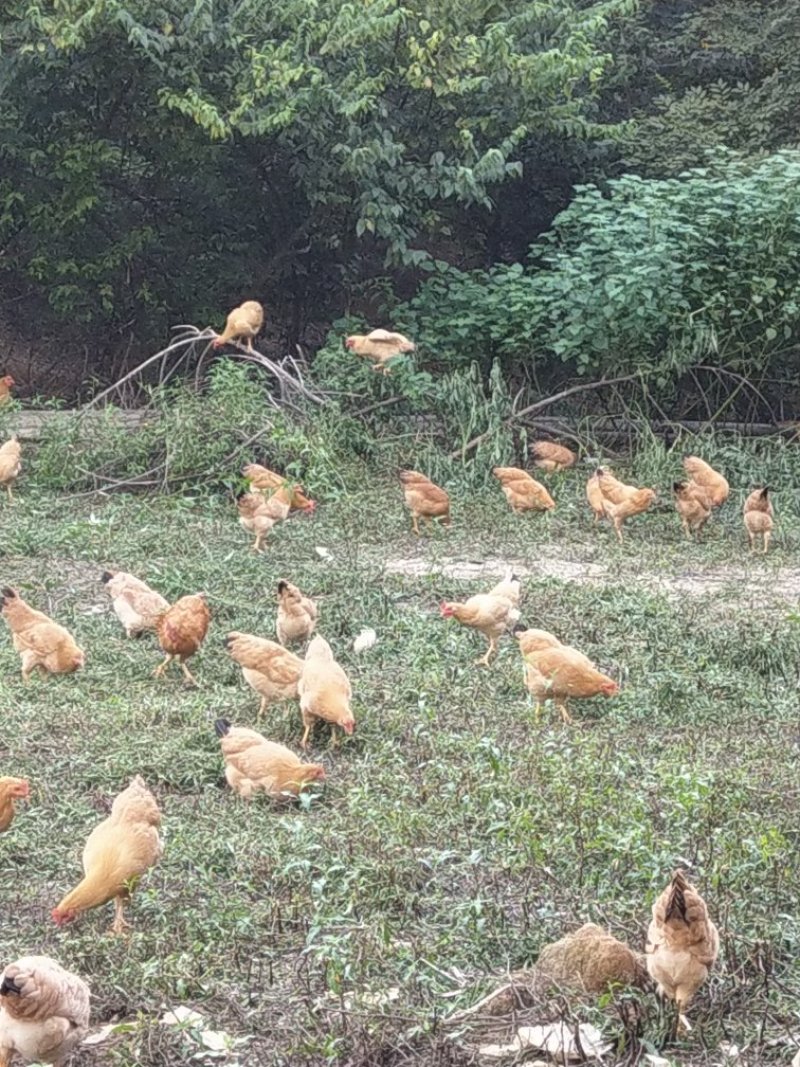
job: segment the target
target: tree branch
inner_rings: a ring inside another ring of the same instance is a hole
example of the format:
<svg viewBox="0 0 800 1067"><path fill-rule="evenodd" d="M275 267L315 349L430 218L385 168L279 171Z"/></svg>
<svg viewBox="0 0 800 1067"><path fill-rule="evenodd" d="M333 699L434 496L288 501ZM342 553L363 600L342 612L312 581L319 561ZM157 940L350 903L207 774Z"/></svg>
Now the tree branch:
<svg viewBox="0 0 800 1067"><path fill-rule="evenodd" d="M632 374L609 379L604 378L594 382L586 383L568 388L532 404L519 411L515 412L504 421L503 425L507 426L521 418L546 408L558 401L572 395L597 389L603 387L636 380L640 374ZM492 430L483 433L472 439L463 446L449 454L448 459L457 459L460 455L463 459L467 452L471 451L492 435Z"/></svg>

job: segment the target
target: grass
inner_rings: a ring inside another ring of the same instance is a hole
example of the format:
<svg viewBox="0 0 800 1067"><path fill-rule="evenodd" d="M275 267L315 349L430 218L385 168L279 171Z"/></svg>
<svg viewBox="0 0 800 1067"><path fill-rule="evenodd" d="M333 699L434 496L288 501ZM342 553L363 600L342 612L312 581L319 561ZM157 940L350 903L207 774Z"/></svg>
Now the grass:
<svg viewBox="0 0 800 1067"><path fill-rule="evenodd" d="M630 521L622 548L607 528L592 528L579 472L549 479L559 505L553 516L515 519L496 488L455 495L453 529L414 539L396 487L376 480L273 531L265 556L255 557L228 501L198 492L178 497L60 498L22 480L16 508L0 508L1 579L72 629L88 656L84 671L23 686L9 636L0 630L0 772L31 777L34 795L0 843L0 960L35 951L52 954L92 982L94 1023L122 1020L131 1025L77 1060L123 1067L183 1063L199 1049L191 1034L157 1024L163 1010L186 1003L205 1015L209 1026L249 1040L228 1062L265 1065L472 1064L468 1035L448 1034L440 1020L490 989L493 977L534 960L541 947L584 921L597 921L641 949L653 900L678 862L689 861L723 936L722 960L690 1011L695 1030L666 1052L677 1062L720 1062L720 1040L748 1048L747 1063L788 1063L786 1034L800 1030L800 805L797 691L800 629L789 617L796 582L798 500L787 479L775 494L780 521L773 552L764 560L747 554L738 506L753 468L738 454L728 460L741 473L741 490L698 545L686 545L670 508ZM222 638L230 628L274 636L274 585L285 576L321 601L321 629L353 680L357 733L336 752L320 728L312 751L327 767L326 787L295 808L240 801L226 789L212 721L221 715L296 748L303 729L297 707L282 705L257 722L258 699L223 652ZM564 729L553 713L537 726L521 683L520 657L510 637L489 672L472 666L483 639L438 616L437 603L488 587L488 577L462 578L453 563L512 560L525 567L523 618L577 645L624 683L619 698L576 705L576 726ZM134 895L129 940L107 938L111 906L58 931L49 911L79 877L82 842L133 773L143 773L164 810L165 855ZM208 641L191 666L202 688L185 690L176 671L160 684L150 676L160 657L154 640L127 641L98 579L107 564L135 571L170 598L205 589L214 618ZM613 1004L582 1013L618 1039L619 1060L663 1046L665 1023L652 997L643 997L637 1039L626 1038ZM350 647L363 626L375 626L380 643L357 657ZM666 486L670 476L660 460L649 470Z"/></svg>

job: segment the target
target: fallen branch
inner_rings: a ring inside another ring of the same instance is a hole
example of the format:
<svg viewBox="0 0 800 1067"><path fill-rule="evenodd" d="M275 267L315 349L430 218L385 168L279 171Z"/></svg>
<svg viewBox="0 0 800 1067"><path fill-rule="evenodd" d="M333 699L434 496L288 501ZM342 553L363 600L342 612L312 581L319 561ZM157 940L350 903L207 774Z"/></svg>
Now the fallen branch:
<svg viewBox="0 0 800 1067"><path fill-rule="evenodd" d="M270 395L271 404L277 409L288 406L300 410L290 397L300 397L314 404L323 405L328 399L314 390L306 384L296 360L288 354L282 361L277 362L255 350L250 350L234 342L229 342L236 351L228 353L232 357L259 367L274 377L281 387L281 397L280 401ZM175 328L183 331L170 345L146 359L113 384L98 394L83 406L81 413L89 411L155 363L161 360L165 369L168 359L175 353L181 353L166 375L167 380L199 344L206 342L200 357L201 364L217 334L209 328L199 331L196 327L183 324Z"/></svg>
<svg viewBox="0 0 800 1067"><path fill-rule="evenodd" d="M502 422L506 426L524 417L530 415L572 395L638 379L639 374L633 374L610 379L604 379L567 388L551 396L538 401L514 413ZM494 431L489 430L473 438L463 446L449 454L448 459L456 459L460 456L464 458L467 452L471 451L491 436Z"/></svg>

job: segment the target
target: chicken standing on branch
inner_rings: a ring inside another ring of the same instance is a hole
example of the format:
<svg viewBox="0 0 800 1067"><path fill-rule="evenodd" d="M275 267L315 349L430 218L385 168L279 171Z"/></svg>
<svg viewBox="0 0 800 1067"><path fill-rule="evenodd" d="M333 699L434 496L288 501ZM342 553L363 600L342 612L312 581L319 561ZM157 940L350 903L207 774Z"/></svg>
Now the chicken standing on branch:
<svg viewBox="0 0 800 1067"><path fill-rule="evenodd" d="M215 730L220 742L225 764L225 775L230 787L242 797L249 800L260 790L274 799L279 799L288 795L296 797L308 784L326 779L323 765L316 763L310 764L304 763L287 747L268 740L254 730L232 726L226 719L218 719L215 724Z"/></svg>
<svg viewBox="0 0 800 1067"><path fill-rule="evenodd" d="M730 491L728 481L708 464L698 457L689 455L683 458L683 466L685 471L694 483L706 491L712 510L722 506L728 498Z"/></svg>
<svg viewBox="0 0 800 1067"><path fill-rule="evenodd" d="M304 661L274 641L234 631L225 637L225 646L230 656L241 668L246 683L262 697L258 714L264 714L271 702L278 702L298 698L298 684Z"/></svg>
<svg viewBox="0 0 800 1067"><path fill-rule="evenodd" d="M677 870L670 883L653 904L652 917L647 936L646 957L648 971L663 996L675 1002L678 1015L677 1028L686 1027L682 1016L697 991L707 978L719 952L719 934L708 914L706 903L699 893L688 881L683 871Z"/></svg>
<svg viewBox="0 0 800 1067"><path fill-rule="evenodd" d="M493 467L493 474L500 481L503 492L512 510L518 514L525 511L549 511L555 507L555 503L545 486L534 479L524 470L512 467Z"/></svg>
<svg viewBox="0 0 800 1067"><path fill-rule="evenodd" d="M198 685L185 662L198 652L206 636L210 622L210 615L204 593L182 597L156 619L156 631L159 643L167 658L154 671L155 677L161 677L172 660L178 659L182 671L187 682L193 686Z"/></svg>
<svg viewBox="0 0 800 1067"><path fill-rule="evenodd" d="M536 467L547 472L561 472L574 466L578 457L574 452L565 446L545 441L538 441L533 443L530 450Z"/></svg>
<svg viewBox="0 0 800 1067"><path fill-rule="evenodd" d="M317 623L318 610L314 602L308 597L304 596L296 586L285 580L280 580L277 587L278 599L278 610L276 624L276 629L279 642L283 645L307 641L312 635Z"/></svg>
<svg viewBox="0 0 800 1067"><path fill-rule="evenodd" d="M706 490L690 479L673 483L673 489L676 509L681 519L682 525L687 537L692 540L692 533L699 535L711 515L711 504Z"/></svg>
<svg viewBox="0 0 800 1067"><path fill-rule="evenodd" d="M9 1067L15 1054L28 1063L46 1063L61 1067L88 1033L90 1014L90 988L84 980L65 969L53 959L43 956L24 957L5 967L0 978L0 1067Z"/></svg>
<svg viewBox="0 0 800 1067"><path fill-rule="evenodd" d="M365 335L352 335L347 337L345 342L346 348L357 356L371 360L374 364L373 369L385 375L391 373L387 363L397 356L415 351L415 344L402 334L381 329L376 329Z"/></svg>
<svg viewBox="0 0 800 1067"><path fill-rule="evenodd" d="M565 724L573 723L567 703L571 699L589 699L599 695L610 697L617 695L619 687L615 681L598 670L590 659L573 647L563 644L549 632L538 630L519 630L516 634L525 665L525 686L536 702L535 717L538 722L542 703L552 698Z"/></svg>
<svg viewBox="0 0 800 1067"><path fill-rule="evenodd" d="M647 488L639 488L622 483L605 472L601 467L596 472L606 515L611 519L619 541L623 542L622 527L624 520L647 511L656 499L655 490Z"/></svg>
<svg viewBox="0 0 800 1067"><path fill-rule="evenodd" d="M751 550L755 549L757 536L761 535L763 539L763 553L767 552L772 533L774 509L770 499L768 487L757 487L746 499L743 509L743 518L748 537Z"/></svg>
<svg viewBox="0 0 800 1067"><path fill-rule="evenodd" d="M520 583L512 574L509 578L500 583L487 593L474 595L463 602L451 602L443 601L440 605L441 616L445 618L453 618L462 625L475 629L482 633L489 643L489 647L485 655L474 662L478 665L489 666L491 657L497 650L497 643L501 635L516 623L519 618Z"/></svg>
<svg viewBox="0 0 800 1067"><path fill-rule="evenodd" d="M407 470L400 472L399 478L403 488L405 502L412 514L412 526L415 533L420 536L419 519L424 518L429 525L435 517L440 519L444 525L451 526L450 501L447 493L419 472Z"/></svg>
<svg viewBox="0 0 800 1067"><path fill-rule="evenodd" d="M348 735L353 735L355 722L351 707L352 691L349 680L344 670L335 660L329 644L320 636L316 636L311 641L306 652L298 686L301 712L305 729L301 746L306 751L310 734L317 721L330 722L332 729L332 740L335 747L338 743L338 737L333 727L338 726Z"/></svg>
<svg viewBox="0 0 800 1067"><path fill-rule="evenodd" d="M0 380L0 406L7 404L11 398L11 390L17 384L11 375L5 375Z"/></svg>
<svg viewBox="0 0 800 1067"><path fill-rule="evenodd" d="M28 798L30 793L30 787L27 780L18 778L5 776L0 778L0 833L8 830L16 814L15 800Z"/></svg>
<svg viewBox="0 0 800 1067"><path fill-rule="evenodd" d="M106 570L102 576L102 580L111 599L114 612L125 630L128 637L137 637L146 631L155 631L158 617L170 607L168 601L144 582L127 572Z"/></svg>
<svg viewBox="0 0 800 1067"><path fill-rule="evenodd" d="M257 552L261 551L264 539L273 527L287 518L295 498L296 486L283 485L266 499L260 492L243 493L237 499L240 525L249 532L255 534L255 540L250 550Z"/></svg>
<svg viewBox="0 0 800 1067"><path fill-rule="evenodd" d="M263 492L272 492L287 485L288 479L258 464L252 463L245 465L242 469L242 475L249 481L251 488ZM316 502L306 496L299 486L295 486L291 506L292 510L299 510L312 513L316 507Z"/></svg>
<svg viewBox="0 0 800 1067"><path fill-rule="evenodd" d="M127 788L114 799L109 817L94 828L86 842L82 858L84 877L77 887L65 896L52 913L53 920L60 926L73 921L83 912L113 900L115 905L115 918L110 932L120 935L127 926L123 912L131 891L142 875L158 861L162 853L162 846L158 831L161 821L161 813L154 797L140 776L135 776Z"/></svg>
<svg viewBox="0 0 800 1067"><path fill-rule="evenodd" d="M2 613L11 632L14 648L21 654L22 680L27 683L33 671L37 669L43 673L70 673L85 665L85 655L67 630L50 619L46 614L31 608L12 588L3 588L0 600Z"/></svg>
<svg viewBox="0 0 800 1067"><path fill-rule="evenodd" d="M0 486L5 487L10 502L13 502L12 486L19 475L21 470L21 446L15 434L0 447Z"/></svg>
<svg viewBox="0 0 800 1067"><path fill-rule="evenodd" d="M234 341L245 346L249 352L253 352L253 340L261 330L264 320L264 308L258 301L246 301L231 311L227 317L225 329L222 334L218 335L213 342L213 348L221 348L226 342Z"/></svg>

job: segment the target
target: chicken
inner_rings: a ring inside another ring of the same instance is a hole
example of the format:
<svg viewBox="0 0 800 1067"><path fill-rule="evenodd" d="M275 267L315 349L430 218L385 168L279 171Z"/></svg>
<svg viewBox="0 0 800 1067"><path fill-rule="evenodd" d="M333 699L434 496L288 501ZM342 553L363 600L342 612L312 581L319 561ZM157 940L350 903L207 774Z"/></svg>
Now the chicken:
<svg viewBox="0 0 800 1067"><path fill-rule="evenodd" d="M29 1063L65 1064L70 1054L87 1036L90 1016L90 988L83 979L65 969L53 959L43 956L28 956L6 966L0 978L0 1067L9 1067L15 1054Z"/></svg>
<svg viewBox="0 0 800 1067"><path fill-rule="evenodd" d="M298 698L298 684L303 664L301 659L277 643L244 633L233 631L225 637L225 646L229 655L241 667L244 678L248 685L261 696L259 714L265 713L271 701L277 702Z"/></svg>
<svg viewBox="0 0 800 1067"><path fill-rule="evenodd" d="M600 467L596 473L606 515L611 519L619 541L622 542L622 525L626 519L642 513L650 507L657 496L653 489L630 486L620 482L608 474Z"/></svg>
<svg viewBox="0 0 800 1067"><path fill-rule="evenodd" d="M381 329L376 329L365 335L352 335L347 337L345 343L346 348L357 356L369 359L374 363L373 369L385 375L390 373L388 362L399 355L415 351L415 344L402 334Z"/></svg>
<svg viewBox="0 0 800 1067"><path fill-rule="evenodd" d="M301 745L305 751L311 731L318 720L326 721L341 728L348 735L352 735L355 728L355 721L351 707L352 689L346 673L335 660L330 646L324 638L316 636L311 641L306 652L298 686L301 712L305 729ZM337 735L333 732L333 744L337 744Z"/></svg>
<svg viewBox="0 0 800 1067"><path fill-rule="evenodd" d="M280 475L256 463L245 464L242 470L242 475L249 481L252 488L261 491L273 491L280 488L286 484L287 479ZM316 509L316 502L305 495L300 487L295 486L291 506L292 510L298 510L312 512Z"/></svg>
<svg viewBox="0 0 800 1067"><path fill-rule="evenodd" d="M225 762L225 775L230 787L242 797L249 800L260 790L276 800L286 795L297 796L309 783L326 779L323 765L316 763L305 764L287 747L268 740L256 731L233 726L226 719L218 719L215 724Z"/></svg>
<svg viewBox="0 0 800 1067"><path fill-rule="evenodd" d="M534 1006L539 999L555 994L575 993L599 996L619 987L646 987L649 983L644 958L597 925L588 923L557 941L544 946L534 967L511 973L503 984L473 1005L450 1016L448 1022L460 1024L469 1017L494 1018L511 1015L521 1009Z"/></svg>
<svg viewBox="0 0 800 1067"><path fill-rule="evenodd" d="M167 658L154 671L155 677L161 677L172 660L177 658L186 680L191 685L196 686L197 684L186 663L200 648L206 636L210 621L210 615L204 593L182 597L156 619L156 631L159 643Z"/></svg>
<svg viewBox="0 0 800 1067"><path fill-rule="evenodd" d="M451 522L450 513L450 501L447 493L419 472L407 470L400 472L399 476L403 489L406 504L412 514L412 526L415 533L420 536L419 518L423 518L430 524L435 517L441 519L443 524L449 526Z"/></svg>
<svg viewBox="0 0 800 1067"><path fill-rule="evenodd" d="M137 637L147 630L155 631L158 616L169 608L168 601L144 582L127 572L106 570L101 577L112 600L112 607L117 617L124 628L128 637Z"/></svg>
<svg viewBox="0 0 800 1067"><path fill-rule="evenodd" d="M588 923L557 941L543 947L536 964L536 972L539 983L572 988L594 994L604 993L612 986L642 986L646 984L647 973L643 958L602 928L592 923Z"/></svg>
<svg viewBox="0 0 800 1067"><path fill-rule="evenodd" d="M530 450L536 467L547 472L559 472L571 468L577 462L577 455L571 450L565 446L545 441L538 441L533 443Z"/></svg>
<svg viewBox="0 0 800 1067"><path fill-rule="evenodd" d="M728 499L730 489L726 479L701 459L695 456L686 456L683 460L683 466L685 471L694 482L705 490L713 510L719 507Z"/></svg>
<svg viewBox="0 0 800 1067"><path fill-rule="evenodd" d="M594 516L596 522L602 520L606 516L603 500L603 495L600 488L597 470L588 479L586 485L586 497ZM614 478L613 472L608 466L603 468L606 475L610 478Z"/></svg>
<svg viewBox="0 0 800 1067"><path fill-rule="evenodd" d="M82 667L85 662L85 655L67 630L50 619L46 614L30 607L13 589L7 587L2 590L0 601L2 613L11 631L14 648L21 654L22 680L27 683L33 671L37 669L43 673L70 673Z"/></svg>
<svg viewBox="0 0 800 1067"><path fill-rule="evenodd" d="M276 628L279 642L284 645L306 641L310 638L317 624L318 610L314 602L302 594L296 586L285 580L280 580L277 587L278 599L278 610Z"/></svg>
<svg viewBox="0 0 800 1067"><path fill-rule="evenodd" d="M5 375L0 380L0 406L4 405L10 401L11 397L11 391L16 384L15 381L11 375Z"/></svg>
<svg viewBox="0 0 800 1067"><path fill-rule="evenodd" d="M264 539L274 525L286 519L289 514L296 491L296 487L286 484L277 489L270 497L266 498L259 492L242 493L237 500L241 525L250 532L255 534L255 541L251 547L252 551L261 552Z"/></svg>
<svg viewBox="0 0 800 1067"><path fill-rule="evenodd" d="M493 474L500 481L503 492L512 510L516 513L527 511L549 511L555 507L555 503L546 488L530 476L526 471L512 467L493 467Z"/></svg>
<svg viewBox="0 0 800 1067"><path fill-rule="evenodd" d="M124 906L134 885L146 871L157 863L163 852L158 830L161 820L161 813L155 798L140 776L135 776L127 788L114 799L109 817L95 827L86 841L82 859L84 878L53 910L52 919L60 926L72 921L85 911L114 900L115 916L110 932L120 935L128 925L124 918Z"/></svg>
<svg viewBox="0 0 800 1067"><path fill-rule="evenodd" d="M27 780L18 778L5 776L0 778L0 833L8 830L16 814L15 800L27 798L30 793L30 788Z"/></svg>
<svg viewBox="0 0 800 1067"><path fill-rule="evenodd" d="M253 352L253 339L257 336L263 325L264 319L264 308L258 301L246 301L231 311L227 317L225 329L222 334L218 335L213 342L213 348L219 348L229 341L244 343L249 352Z"/></svg>
<svg viewBox="0 0 800 1067"><path fill-rule="evenodd" d="M699 534L711 515L711 506L709 498L705 490L692 479L673 482L673 489L676 509L681 519L682 525L687 537L691 539L693 533Z"/></svg>
<svg viewBox="0 0 800 1067"><path fill-rule="evenodd" d="M763 538L763 552L767 552L772 533L774 510L769 498L769 487L757 487L747 498L744 504L743 511L744 524L747 532L751 550L755 549L756 537L761 534Z"/></svg>
<svg viewBox="0 0 800 1067"><path fill-rule="evenodd" d="M519 581L512 577L494 587L489 593L475 595L462 602L451 602L443 601L440 605L441 616L445 618L454 618L461 624L481 632L489 643L489 648L484 656L475 661L478 665L488 666L492 655L497 652L497 643L501 635L519 619Z"/></svg>
<svg viewBox="0 0 800 1067"><path fill-rule="evenodd" d="M719 933L709 917L706 904L702 897L688 881L683 871L677 870L670 883L653 904L652 919L647 932L646 955L647 970L663 996L675 1002L678 1014L678 1025L682 1023L681 1015L686 1010L694 995L707 978L719 952Z"/></svg>
<svg viewBox="0 0 800 1067"><path fill-rule="evenodd" d="M597 670L590 659L573 647L563 644L546 631L529 630L516 633L525 664L525 686L536 701L535 715L538 722L542 702L552 699L566 724L573 722L568 707L568 699L588 699L600 695L611 697L619 693L619 686L614 680Z"/></svg>
<svg viewBox="0 0 800 1067"><path fill-rule="evenodd" d="M21 470L21 446L16 434L0 447L0 486L5 487L8 495L9 501L13 502L12 487Z"/></svg>

